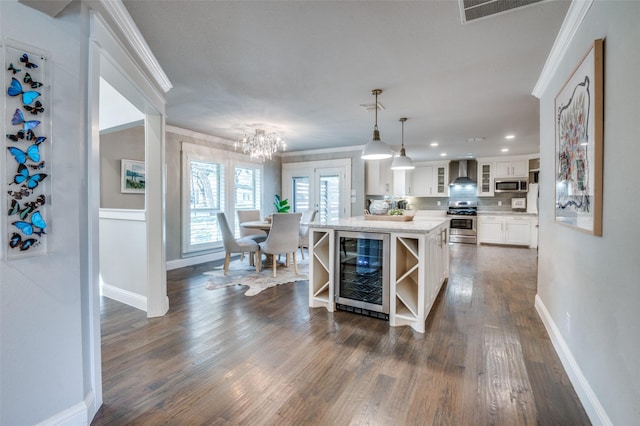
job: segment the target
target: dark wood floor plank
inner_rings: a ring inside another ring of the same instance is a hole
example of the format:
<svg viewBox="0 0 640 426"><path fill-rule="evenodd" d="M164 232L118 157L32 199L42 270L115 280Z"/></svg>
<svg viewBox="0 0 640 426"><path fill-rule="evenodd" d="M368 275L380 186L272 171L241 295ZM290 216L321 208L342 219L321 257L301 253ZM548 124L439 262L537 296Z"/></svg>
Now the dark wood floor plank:
<svg viewBox="0 0 640 426"><path fill-rule="evenodd" d="M252 297L243 296L248 287L238 286L205 291L206 276L201 274L216 267L215 262L168 272L169 313L163 318L147 319L145 313L108 299L102 299L102 346L104 403L92 424L171 425L345 425L349 424L416 425L580 425L590 424L533 306L536 289L536 251L527 249L457 244L451 246L451 273L426 323L426 333L420 334L408 327L389 327L388 322L339 311L334 313L308 307L308 282L297 282L274 287Z"/></svg>

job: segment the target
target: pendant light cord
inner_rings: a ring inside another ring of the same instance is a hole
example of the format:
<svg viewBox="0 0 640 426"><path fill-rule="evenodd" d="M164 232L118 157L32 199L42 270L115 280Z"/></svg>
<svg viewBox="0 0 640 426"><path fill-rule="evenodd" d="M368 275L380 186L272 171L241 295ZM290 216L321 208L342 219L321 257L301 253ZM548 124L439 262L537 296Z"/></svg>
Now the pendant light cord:
<svg viewBox="0 0 640 426"><path fill-rule="evenodd" d="M374 90L375 98L375 105L374 103L375 111L375 122L374 129L378 131L377 120L378 103L377 99L378 95L378 90Z"/></svg>

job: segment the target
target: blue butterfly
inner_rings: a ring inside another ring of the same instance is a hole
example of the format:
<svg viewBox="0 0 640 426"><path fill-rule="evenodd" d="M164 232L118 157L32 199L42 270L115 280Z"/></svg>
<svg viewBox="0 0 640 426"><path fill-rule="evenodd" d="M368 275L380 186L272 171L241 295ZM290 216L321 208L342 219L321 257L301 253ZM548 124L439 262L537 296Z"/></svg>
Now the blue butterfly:
<svg viewBox="0 0 640 426"><path fill-rule="evenodd" d="M18 174L14 178L14 183L19 184L26 183L26 187L29 189L33 189L37 187L39 183L45 179L48 175L47 174L37 173L30 176L28 168L24 164L20 164L18 168Z"/></svg>
<svg viewBox="0 0 640 426"><path fill-rule="evenodd" d="M39 144L45 141L47 138L42 136L40 137L36 137L33 131L29 130L25 132L25 130L20 130L15 134L6 134L6 137L11 140L17 142L20 140L24 140L29 141L35 140L34 143Z"/></svg>
<svg viewBox="0 0 640 426"><path fill-rule="evenodd" d="M43 234L47 234L44 230L47 226L39 211L37 211L32 214L31 219L31 223L24 221L18 221L11 223L15 226L27 236L34 234L41 236ZM38 232L36 228L40 230Z"/></svg>
<svg viewBox="0 0 640 426"><path fill-rule="evenodd" d="M24 66L27 68L38 68L38 65L29 61L29 58L27 54L25 52L20 59L20 62L24 63Z"/></svg>
<svg viewBox="0 0 640 426"><path fill-rule="evenodd" d="M11 84L7 90L8 96L17 96L22 94L22 99L24 104L31 104L36 98L40 96L40 93L36 91L28 91L24 92L22 85L18 79L12 78Z"/></svg>
<svg viewBox="0 0 640 426"><path fill-rule="evenodd" d="M13 233L10 239L9 244L11 248L18 248L22 251L28 250L32 246L36 245L37 240L33 238L29 238L24 240L22 240L21 236L17 233Z"/></svg>
<svg viewBox="0 0 640 426"><path fill-rule="evenodd" d="M40 160L40 156L38 144L34 144L29 146L25 152L20 149L15 147L6 147L14 157L16 161L20 164L24 164L26 162L27 158L37 164Z"/></svg>
<svg viewBox="0 0 640 426"><path fill-rule="evenodd" d="M17 108L12 118L11 123L14 125L24 124L24 130L26 131L35 129L41 122L37 120L33 120L25 121L23 112Z"/></svg>

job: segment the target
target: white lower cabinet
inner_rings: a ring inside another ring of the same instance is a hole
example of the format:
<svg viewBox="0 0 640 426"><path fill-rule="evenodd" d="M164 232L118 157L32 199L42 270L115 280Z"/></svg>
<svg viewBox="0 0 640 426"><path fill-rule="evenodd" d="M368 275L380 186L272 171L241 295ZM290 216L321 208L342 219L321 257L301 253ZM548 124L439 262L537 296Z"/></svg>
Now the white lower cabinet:
<svg viewBox="0 0 640 426"><path fill-rule="evenodd" d="M390 307L390 326L410 325L415 331L425 333L425 321L443 284L448 277L449 262L448 231L448 227L444 227L435 232L427 235L407 234L392 234L391 243L391 260L396 259L391 265L390 293L392 299Z"/></svg>
<svg viewBox="0 0 640 426"><path fill-rule="evenodd" d="M477 237L478 243L485 243L515 245L522 245L531 246L532 242L531 237L531 218L527 216L478 215L478 224Z"/></svg>
<svg viewBox="0 0 640 426"><path fill-rule="evenodd" d="M335 307L334 298L333 278L332 273L334 266L334 235L333 231L327 230L310 230L309 234L310 242L309 247L310 251L309 280L309 307L325 307L329 312L333 312Z"/></svg>

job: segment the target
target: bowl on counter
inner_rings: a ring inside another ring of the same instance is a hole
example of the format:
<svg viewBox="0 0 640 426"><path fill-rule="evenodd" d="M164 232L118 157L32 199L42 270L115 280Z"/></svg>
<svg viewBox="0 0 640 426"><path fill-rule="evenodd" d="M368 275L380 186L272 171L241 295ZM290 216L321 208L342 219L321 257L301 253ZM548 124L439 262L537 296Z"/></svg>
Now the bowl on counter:
<svg viewBox="0 0 640 426"><path fill-rule="evenodd" d="M370 200L369 199L370 203L368 210L370 214L375 215L386 215L388 212L390 208L389 203L384 200Z"/></svg>

